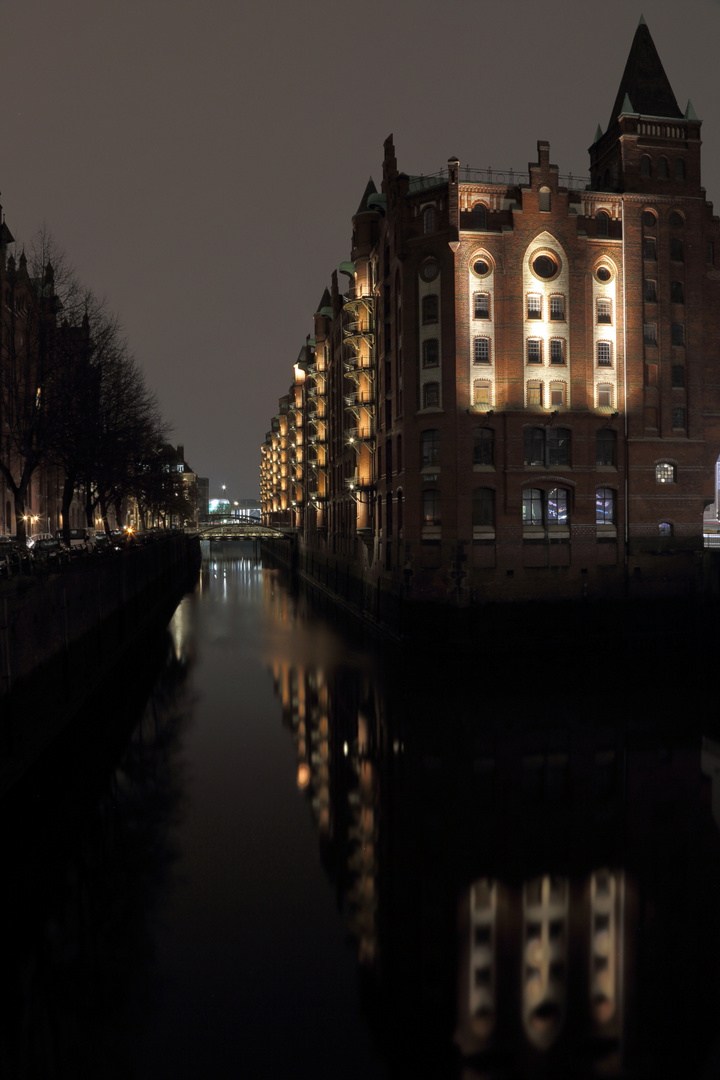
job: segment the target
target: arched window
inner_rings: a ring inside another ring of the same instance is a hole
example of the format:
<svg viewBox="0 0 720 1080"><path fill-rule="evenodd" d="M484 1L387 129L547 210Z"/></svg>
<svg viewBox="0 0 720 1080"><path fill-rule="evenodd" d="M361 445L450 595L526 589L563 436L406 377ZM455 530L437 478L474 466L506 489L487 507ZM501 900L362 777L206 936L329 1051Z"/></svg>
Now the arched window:
<svg viewBox="0 0 720 1080"><path fill-rule="evenodd" d="M474 229L487 230L487 208L485 204L477 203L472 207L473 219L473 225Z"/></svg>
<svg viewBox="0 0 720 1080"><path fill-rule="evenodd" d="M673 536L673 525L668 522L661 522L658 527L660 536Z"/></svg>
<svg viewBox="0 0 720 1080"><path fill-rule="evenodd" d="M479 428L475 430L473 438L473 464L477 465L494 466L494 431L489 428Z"/></svg>
<svg viewBox="0 0 720 1080"><path fill-rule="evenodd" d="M609 237L610 218L607 212L601 209L596 215L597 229L597 235L600 237Z"/></svg>
<svg viewBox="0 0 720 1080"><path fill-rule="evenodd" d="M473 491L472 504L472 522L473 526L487 527L494 527L495 523L495 493L493 489L484 487L482 488L477 488Z"/></svg>
<svg viewBox="0 0 720 1080"><path fill-rule="evenodd" d="M596 433L596 464L606 466L616 466L616 456L617 436L614 430L607 428L601 428Z"/></svg>
<svg viewBox="0 0 720 1080"><path fill-rule="evenodd" d="M480 292L474 294L473 301L473 317L476 319L490 319L490 297L488 293Z"/></svg>
<svg viewBox="0 0 720 1080"><path fill-rule="evenodd" d="M399 473L403 471L403 447L402 436L400 433L397 437L397 449L396 453L397 461L397 472Z"/></svg>
<svg viewBox="0 0 720 1080"><path fill-rule="evenodd" d="M686 176L686 172L685 163L683 159L679 158L675 160L674 171L676 180L685 180Z"/></svg>
<svg viewBox="0 0 720 1080"><path fill-rule="evenodd" d="M491 406L491 384L489 381L475 380L473 386L473 404L476 408L489 410Z"/></svg>
<svg viewBox="0 0 720 1080"><path fill-rule="evenodd" d="M603 487L596 490L596 524L603 524L608 525L615 524L615 490Z"/></svg>
<svg viewBox="0 0 720 1080"><path fill-rule="evenodd" d="M423 212L423 231L425 235L429 234L435 231L435 208L432 206L427 206Z"/></svg>
<svg viewBox="0 0 720 1080"><path fill-rule="evenodd" d="M546 187L540 188L539 197L539 210L542 212L550 212L551 208L551 196L550 189Z"/></svg>
<svg viewBox="0 0 720 1080"><path fill-rule="evenodd" d="M669 169L668 160L665 156L661 156L658 161L658 178L663 179L667 179L669 176Z"/></svg>
<svg viewBox="0 0 720 1080"><path fill-rule="evenodd" d="M655 465L655 478L657 483L675 483L676 479L676 469L674 464L667 462L661 462Z"/></svg>
<svg viewBox="0 0 720 1080"><path fill-rule="evenodd" d="M439 526L441 523L441 515L440 492L436 489L426 489L423 493L423 516L422 520L424 525Z"/></svg>
<svg viewBox="0 0 720 1080"><path fill-rule="evenodd" d="M473 341L473 360L474 364L491 364L490 345L490 338L486 336L476 336Z"/></svg>
<svg viewBox="0 0 720 1080"><path fill-rule="evenodd" d="M440 406L440 384L437 382L431 382L423 384L423 408L436 408Z"/></svg>
<svg viewBox="0 0 720 1080"><path fill-rule="evenodd" d="M427 324L438 323L438 294L429 294L422 297L422 323Z"/></svg>
<svg viewBox="0 0 720 1080"><path fill-rule="evenodd" d="M430 338L422 342L422 361L423 367L433 367L438 366L439 360L439 342L437 338Z"/></svg>
<svg viewBox="0 0 720 1080"><path fill-rule="evenodd" d="M403 527L403 508L404 504L403 497L403 492L399 489L397 493L397 526L398 534L401 535Z"/></svg>
<svg viewBox="0 0 720 1080"><path fill-rule="evenodd" d="M387 491L386 498L385 532L387 537L391 537L393 530L392 499L392 493Z"/></svg>
<svg viewBox="0 0 720 1080"><path fill-rule="evenodd" d="M597 393L598 407L612 407L613 401L612 402L613 388L611 384L598 384Z"/></svg>
<svg viewBox="0 0 720 1080"><path fill-rule="evenodd" d="M421 439L421 466L435 465L439 462L440 440L440 432L436 429L429 429L422 432Z"/></svg>
<svg viewBox="0 0 720 1080"><path fill-rule="evenodd" d="M547 491L532 488L523 490L522 516L523 524L527 526L536 526L547 525L551 526L568 525L568 493L566 489L554 488Z"/></svg>
<svg viewBox="0 0 720 1080"><path fill-rule="evenodd" d="M599 341L597 344L597 365L600 367L612 367L612 343L608 341Z"/></svg>
<svg viewBox="0 0 720 1080"><path fill-rule="evenodd" d="M651 177L651 160L648 155L644 155L641 157L640 168L641 176L646 177Z"/></svg>

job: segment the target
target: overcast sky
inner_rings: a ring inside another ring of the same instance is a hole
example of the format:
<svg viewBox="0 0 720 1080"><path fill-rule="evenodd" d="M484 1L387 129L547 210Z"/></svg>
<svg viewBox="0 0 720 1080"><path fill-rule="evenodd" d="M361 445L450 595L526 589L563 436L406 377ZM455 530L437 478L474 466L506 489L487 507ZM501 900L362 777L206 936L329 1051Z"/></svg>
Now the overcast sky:
<svg viewBox="0 0 720 1080"><path fill-rule="evenodd" d="M561 174L588 175L588 153L598 122L605 130L639 17L644 15L682 110L690 97L703 125L703 177L708 196L720 208L720 0L645 0L636 9L625 0L606 0L599 5L567 0L443 0L364 0L360 3L317 0L46 0L0 0L0 201L18 246L45 224L65 251L82 282L108 301L123 323L130 344L192 469L209 478L212 496L225 484L230 498L257 498L261 442L291 378L293 365L333 269L350 256L350 221L371 175L380 184L383 140L393 132L400 170L412 173L434 173L456 154L464 166L524 170L536 156L537 139L547 139Z"/></svg>

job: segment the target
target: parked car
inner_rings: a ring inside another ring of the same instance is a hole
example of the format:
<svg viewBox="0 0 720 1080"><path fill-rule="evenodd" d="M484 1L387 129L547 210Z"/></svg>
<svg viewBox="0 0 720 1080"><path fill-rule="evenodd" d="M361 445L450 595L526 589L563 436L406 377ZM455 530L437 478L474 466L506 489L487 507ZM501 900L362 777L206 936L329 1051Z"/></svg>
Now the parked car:
<svg viewBox="0 0 720 1080"><path fill-rule="evenodd" d="M93 551L95 546L95 534L88 529L84 528L77 528L69 530L69 545L71 554L75 555L87 553ZM65 542L63 530L57 530L55 534L55 539L61 542Z"/></svg>
<svg viewBox="0 0 720 1080"><path fill-rule="evenodd" d="M53 566L59 566L68 561L70 554L64 543L60 540L50 537L36 540L33 550L33 558L38 565Z"/></svg>

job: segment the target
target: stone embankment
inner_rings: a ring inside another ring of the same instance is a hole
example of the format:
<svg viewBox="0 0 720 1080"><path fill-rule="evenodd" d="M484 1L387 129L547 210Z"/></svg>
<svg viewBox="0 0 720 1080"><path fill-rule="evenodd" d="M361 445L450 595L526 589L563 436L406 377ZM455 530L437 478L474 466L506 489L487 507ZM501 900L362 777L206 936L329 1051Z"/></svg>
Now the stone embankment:
<svg viewBox="0 0 720 1080"><path fill-rule="evenodd" d="M19 576L0 582L0 791L7 787L49 746L73 714L87 706L102 717L104 695L113 695L111 673L143 635L163 629L184 592L192 587L200 566L199 539L178 533L159 538L144 546L131 547L108 555L87 555L53 571Z"/></svg>

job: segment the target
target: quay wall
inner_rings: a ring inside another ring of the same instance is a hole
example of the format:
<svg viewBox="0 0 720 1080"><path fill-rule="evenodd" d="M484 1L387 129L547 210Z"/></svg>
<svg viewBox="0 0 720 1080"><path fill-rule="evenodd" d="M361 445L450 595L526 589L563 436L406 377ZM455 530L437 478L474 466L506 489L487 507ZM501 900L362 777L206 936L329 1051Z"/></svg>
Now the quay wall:
<svg viewBox="0 0 720 1080"><path fill-rule="evenodd" d="M685 647L693 643L700 658L720 634L720 550L683 551L674 557L650 550L636 554L637 567L628 575L623 587L568 596L559 584L555 596L551 588L539 590L535 599L527 599L531 583L525 579L515 592L511 583L502 598L483 599L449 583L447 601L428 600L413 594L411 581L390 585L369 573L363 574L360 561L304 547L299 536L290 532L282 539L263 539L263 554L313 591L328 612L347 614L377 636L426 651L478 650L509 659L532 655L540 638L553 641L555 648L573 648L579 640L597 645L606 657L612 652L620 662L630 645L636 656L641 648L653 663L674 638Z"/></svg>
<svg viewBox="0 0 720 1080"><path fill-rule="evenodd" d="M85 557L55 572L20 576L0 583L0 792L25 771L61 732L69 717L86 705L102 716L104 696L113 696L112 676L107 676L143 635L163 629L185 591L193 586L200 566L200 546L198 538L179 533L111 555Z"/></svg>

